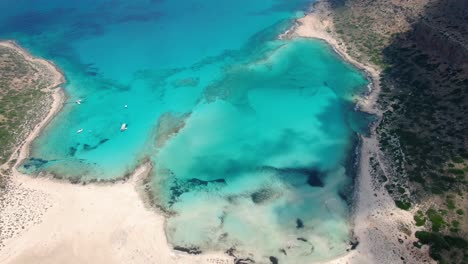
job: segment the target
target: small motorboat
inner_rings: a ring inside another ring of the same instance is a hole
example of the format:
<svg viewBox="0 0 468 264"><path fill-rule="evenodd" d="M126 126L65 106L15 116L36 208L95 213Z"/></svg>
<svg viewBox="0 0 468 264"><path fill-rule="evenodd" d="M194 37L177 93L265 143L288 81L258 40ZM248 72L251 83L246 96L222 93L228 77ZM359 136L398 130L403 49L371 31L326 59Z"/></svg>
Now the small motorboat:
<svg viewBox="0 0 468 264"><path fill-rule="evenodd" d="M127 124L125 123L124 122L121 126L120 131L123 131L127 130Z"/></svg>
<svg viewBox="0 0 468 264"><path fill-rule="evenodd" d="M79 99L75 101L76 103L76 104L80 105L82 101L83 100Z"/></svg>
<svg viewBox="0 0 468 264"><path fill-rule="evenodd" d="M125 103L124 108L127 108L129 106L126 104Z"/></svg>
<svg viewBox="0 0 468 264"><path fill-rule="evenodd" d="M82 127L81 129L77 130L77 134L78 133L84 132L83 131Z"/></svg>

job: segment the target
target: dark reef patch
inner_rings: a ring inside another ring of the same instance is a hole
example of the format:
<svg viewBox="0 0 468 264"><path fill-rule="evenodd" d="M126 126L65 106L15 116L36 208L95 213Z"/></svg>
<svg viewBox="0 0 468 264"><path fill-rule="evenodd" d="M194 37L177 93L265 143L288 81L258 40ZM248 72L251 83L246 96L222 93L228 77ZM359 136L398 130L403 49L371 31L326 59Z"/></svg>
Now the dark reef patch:
<svg viewBox="0 0 468 264"><path fill-rule="evenodd" d="M234 261L235 264L248 264L255 263L255 261L250 258L236 258Z"/></svg>
<svg viewBox="0 0 468 264"><path fill-rule="evenodd" d="M225 211L223 211L221 215L220 217L219 215L219 217L221 227L224 223L225 219L227 215L227 212Z"/></svg>
<svg viewBox="0 0 468 264"><path fill-rule="evenodd" d="M297 218L296 221L296 228L299 229L304 228L304 226L303 221L299 218Z"/></svg>
<svg viewBox="0 0 468 264"><path fill-rule="evenodd" d="M273 256L270 256L269 259L271 263L272 264L278 264L279 262L277 258Z"/></svg>
<svg viewBox="0 0 468 264"><path fill-rule="evenodd" d="M101 145L107 142L108 141L110 140L106 138L105 139L101 139L98 143L98 144L95 145L83 144L83 150L86 151L90 151L96 149Z"/></svg>
<svg viewBox="0 0 468 264"><path fill-rule="evenodd" d="M68 154L70 157L74 157L78 149L79 144L77 144L76 147L69 147L69 151Z"/></svg>
<svg viewBox="0 0 468 264"><path fill-rule="evenodd" d="M250 195L253 202L257 204L260 204L264 202L269 200L273 196L273 192L269 189L263 188L265 189L261 189L255 192Z"/></svg>
<svg viewBox="0 0 468 264"><path fill-rule="evenodd" d="M172 185L169 190L170 190L170 196L169 205L172 206L182 194L187 192L194 191L201 191L207 188L214 188L226 185L226 182L223 178L212 180L207 181L196 178L192 178L187 180L176 180Z"/></svg>
<svg viewBox="0 0 468 264"><path fill-rule="evenodd" d="M92 146L88 144L83 144L83 149L84 151L88 151L96 149L98 146L96 146L98 145Z"/></svg>
<svg viewBox="0 0 468 264"><path fill-rule="evenodd" d="M190 254L197 255L202 253L202 251L197 247L187 247L189 248L178 246L174 246L174 250L180 251Z"/></svg>
<svg viewBox="0 0 468 264"><path fill-rule="evenodd" d="M307 173L308 178L307 179L307 184L313 187L324 187L324 183L322 179L324 177L323 173L320 172L316 170L308 170Z"/></svg>
<svg viewBox="0 0 468 264"><path fill-rule="evenodd" d="M346 194L345 194L344 190L340 189L338 192L339 197L344 201L347 202L349 201L348 195Z"/></svg>
<svg viewBox="0 0 468 264"><path fill-rule="evenodd" d="M311 186L314 187L324 187L324 183L323 180L326 176L326 173L319 170L315 168L277 168L269 166L267 166L262 169L270 169L274 170L282 176L287 178L292 177L301 177L301 176L306 178L306 183Z"/></svg>
<svg viewBox="0 0 468 264"><path fill-rule="evenodd" d="M209 181L206 181L195 178L193 178L186 181L188 182L186 183L191 184L197 186L206 186L210 183L216 183L225 184L226 182L225 180L221 178L222 179L217 179Z"/></svg>
<svg viewBox="0 0 468 264"><path fill-rule="evenodd" d="M350 241L350 244L351 248L349 249L354 250L355 250L359 244L359 241L355 240L357 241Z"/></svg>
<svg viewBox="0 0 468 264"><path fill-rule="evenodd" d="M228 249L224 252L229 256L233 257L237 257L235 255L236 250L235 247L232 247Z"/></svg>
<svg viewBox="0 0 468 264"><path fill-rule="evenodd" d="M33 158L33 157L28 159L24 162L23 167L26 169L30 169L35 168L33 169L38 169L42 167L48 163L50 161L38 158Z"/></svg>

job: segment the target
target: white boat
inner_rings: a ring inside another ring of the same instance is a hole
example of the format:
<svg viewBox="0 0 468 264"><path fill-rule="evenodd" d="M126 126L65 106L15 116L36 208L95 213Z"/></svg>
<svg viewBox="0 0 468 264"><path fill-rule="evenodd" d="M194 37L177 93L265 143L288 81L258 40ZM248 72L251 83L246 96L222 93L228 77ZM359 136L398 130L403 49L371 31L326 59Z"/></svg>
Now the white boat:
<svg viewBox="0 0 468 264"><path fill-rule="evenodd" d="M124 105L124 108L127 108L128 106L129 105Z"/></svg>
<svg viewBox="0 0 468 264"><path fill-rule="evenodd" d="M127 124L125 123L124 122L121 126L120 131L123 131L127 130Z"/></svg>
<svg viewBox="0 0 468 264"><path fill-rule="evenodd" d="M76 104L80 105L82 100L80 99L78 100L76 100Z"/></svg>
<svg viewBox="0 0 468 264"><path fill-rule="evenodd" d="M83 129L82 128L78 130L77 133L79 133L83 132Z"/></svg>

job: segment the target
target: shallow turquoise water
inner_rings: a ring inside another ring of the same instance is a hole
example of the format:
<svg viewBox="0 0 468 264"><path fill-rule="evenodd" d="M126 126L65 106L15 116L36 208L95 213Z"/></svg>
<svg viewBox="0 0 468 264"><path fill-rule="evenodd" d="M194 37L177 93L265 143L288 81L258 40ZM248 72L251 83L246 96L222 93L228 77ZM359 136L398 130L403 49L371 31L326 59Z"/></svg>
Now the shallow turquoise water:
<svg viewBox="0 0 468 264"><path fill-rule="evenodd" d="M352 182L346 171L346 165L353 151L354 133L363 131L369 118L353 110L353 97L362 92L367 82L362 74L340 60L329 47L322 42L302 39L289 41L277 40L277 36L291 25L293 17L300 16L311 2L276 0L220 2L216 1L82 1L78 3L19 1L0 2L0 10L10 10L0 18L0 37L15 39L38 55L54 60L66 74L69 99L63 111L34 143L30 159L24 162L22 170L30 174L48 173L79 179L112 179L121 177L130 172L144 159L149 158L154 166L150 181L155 201L159 207L173 214L168 220L166 230L170 242L174 245L212 250L225 250L234 246L238 253L266 263L272 255L286 263L306 263L310 261L329 259L345 252L349 239L348 208L344 199ZM128 123L128 130L120 132L121 123Z"/></svg>

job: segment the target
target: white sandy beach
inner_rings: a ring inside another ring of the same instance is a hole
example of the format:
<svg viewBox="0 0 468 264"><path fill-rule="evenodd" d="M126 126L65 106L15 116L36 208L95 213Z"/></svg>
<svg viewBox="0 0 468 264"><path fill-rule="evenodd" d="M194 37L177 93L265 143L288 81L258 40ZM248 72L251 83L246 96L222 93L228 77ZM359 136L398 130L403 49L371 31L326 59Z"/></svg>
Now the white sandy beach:
<svg viewBox="0 0 468 264"><path fill-rule="evenodd" d="M11 180L11 190L2 202L6 205L0 215L0 228L12 228L12 237L2 241L4 246L0 248L0 263L10 264L29 263L152 263L168 264L173 263L234 263L234 260L223 253L204 254L195 256L173 251L167 241L164 232L164 217L154 209L146 206L143 200L140 181L146 176L149 168L143 164L128 181L111 184L99 184L75 185L46 178L34 178L21 174L14 168ZM421 256L411 252L412 243L416 240L413 233L404 240L399 231L403 225L413 226L412 213L397 209L393 201L384 190L375 185L370 171L369 156L380 157L378 143L374 135L369 138L363 138L359 174L353 214L354 232L359 241L357 249L331 263L360 263L403 263L402 256L407 263L420 263L423 259L430 263L430 258L425 254ZM368 112L379 114L375 106L379 90L378 70L358 62L349 57L331 34L326 29L332 27L331 17L319 12L309 14L298 21L298 25L288 33L288 37L297 36L324 39L345 59L368 73L373 83L373 91L360 102L360 108ZM56 73L54 85L52 85L54 102L48 116L38 125L13 157L19 161L27 157L30 143L39 134L41 130L62 107L65 96L61 89L56 89L64 81L63 76L50 62L34 58L11 42L2 42L0 45L10 45L18 50L29 60L42 63L47 68Z"/></svg>
<svg viewBox="0 0 468 264"><path fill-rule="evenodd" d="M13 181L15 188L9 198L12 205L4 210L1 217L4 226L16 225L10 222L24 222L25 227L14 237L6 241L6 245L0 252L0 263L42 263L46 264L83 263L233 263L228 257L220 254L206 254L195 256L174 253L169 246L163 231L164 223L164 218L145 206L138 191L135 187L137 183L147 172L147 166L141 166L129 181L122 183L98 185L74 185L45 178L33 178L15 173ZM31 216L33 221L21 221L27 215ZM22 204L19 209L14 200L20 200Z"/></svg>

